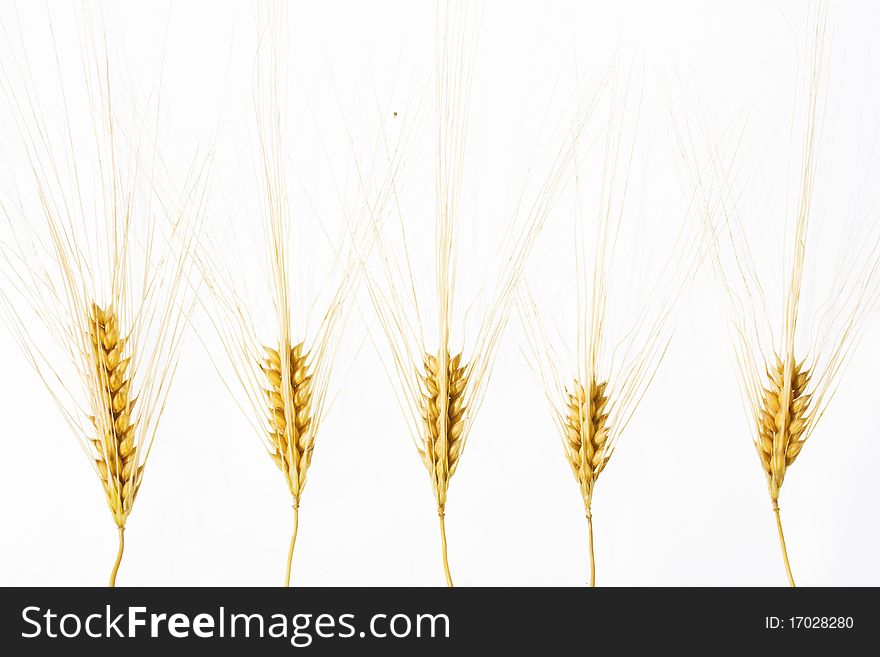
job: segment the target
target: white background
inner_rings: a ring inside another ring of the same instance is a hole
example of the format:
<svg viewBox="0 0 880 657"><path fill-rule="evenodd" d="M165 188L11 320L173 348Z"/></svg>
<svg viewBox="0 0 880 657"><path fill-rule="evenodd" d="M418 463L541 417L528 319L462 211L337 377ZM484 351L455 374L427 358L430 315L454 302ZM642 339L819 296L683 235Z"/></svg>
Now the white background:
<svg viewBox="0 0 880 657"><path fill-rule="evenodd" d="M486 2L477 46L461 223L468 245L460 266L463 296L501 257L496 247L545 120L563 125L577 75L594 78L613 64L642 104L621 251L612 307L637 308L670 236L686 221L686 185L673 149L671 114L716 134L740 120L749 146L736 165L744 178L740 217L767 262L766 288L780 289L781 233L789 181L797 175L798 113L813 13L801 2L633 2ZM722 300L706 271L699 271L677 307L670 350L596 489L593 505L599 585L784 585L785 578L769 499L737 388ZM202 343L212 348L211 324L196 317L200 339L190 334L135 509L128 522L120 585L280 585L292 521L287 488L215 371ZM292 581L299 585L442 585L435 502L380 361L388 352L365 295L351 316L331 387L335 402L322 426L302 504ZM388 125L393 110L406 120L420 101L432 107L434 6L429 2L289 3L288 153L302 180L291 180L291 199L315 260L303 269L304 293L324 280L317 215L332 237L345 233L330 170L352 199L352 154L373 148L377 113ZM514 312L485 400L449 494L447 524L452 573L457 585L582 585L587 578L586 527L580 498L537 380L522 352L525 341ZM133 90L156 84L163 47L161 146L170 162L184 163L205 140L218 133L208 231L227 260L248 247L228 237L259 234L259 186L254 150L253 67L258 24L249 2L111 3L106 12L112 64ZM34 372L6 331L0 333L0 435L0 583L7 585L101 585L116 553L116 533L99 484ZM780 502L794 574L801 585L880 585L877 466L880 450L875 419L880 326L873 318L827 414L787 477ZM832 2L829 20L827 98L806 283L821 298L845 254L845 244L877 198L880 52L875 45L880 16L875 2ZM33 85L47 95L54 87L47 14L52 16L62 58L80 55L66 28L67 4L1 2L0 18L7 33L22 34L29 50L15 55L34 64ZM534 250L528 280L545 305L573 303L566 236L574 197L569 186ZM434 145L429 125L411 159L407 208L426 276L431 273ZM3 177L27 191L28 174L12 145L20 138L2 107L0 143L7 145ZM242 258L233 270L258 281L260 263ZM365 337L370 322L379 353ZM303 185L316 210L304 207ZM587 198L598 189L583 181ZM59 117L49 104L47 121Z"/></svg>

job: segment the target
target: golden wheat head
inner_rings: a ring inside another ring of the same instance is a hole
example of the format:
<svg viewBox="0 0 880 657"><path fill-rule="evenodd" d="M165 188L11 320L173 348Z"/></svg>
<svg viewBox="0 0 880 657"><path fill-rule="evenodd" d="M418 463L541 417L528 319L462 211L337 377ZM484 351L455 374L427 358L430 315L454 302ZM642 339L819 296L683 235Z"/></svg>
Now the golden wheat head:
<svg viewBox="0 0 880 657"><path fill-rule="evenodd" d="M566 392L567 398L563 420L563 430L566 439L564 443L568 462L579 485L588 517L591 515L591 503L594 484L610 458L609 426L608 422L609 416L607 412L608 398L605 394L608 382L599 382L593 377L587 387L583 386L575 379L571 390Z"/></svg>
<svg viewBox="0 0 880 657"><path fill-rule="evenodd" d="M136 431L137 423L134 417L135 398L131 390L131 381L127 374L129 364L131 360L127 337L120 336L117 315L112 308L103 309L93 302L89 319L92 366L95 370L96 400L95 416L91 417L96 433L91 441L95 451L96 464L113 518L119 528L124 528L142 480L143 466L138 467Z"/></svg>
<svg viewBox="0 0 880 657"><path fill-rule="evenodd" d="M465 395L468 379L467 367L461 364L461 353L451 358L448 350L442 350L437 356L426 353L424 359L424 386L423 409L424 431L423 443L418 452L431 477L440 516L444 514L448 484L458 465L464 443L462 439L465 420Z"/></svg>
<svg viewBox="0 0 880 657"><path fill-rule="evenodd" d="M796 363L793 357L788 356L785 362L776 355L774 364L767 368L767 380L758 417L758 429L755 444L761 463L767 477L769 492L775 509L778 508L778 499L787 468L795 461L804 444L811 419L808 413L811 395L806 392L810 381L810 371L804 368L804 363Z"/></svg>
<svg viewBox="0 0 880 657"><path fill-rule="evenodd" d="M299 504L315 443L311 439L311 424L312 378L309 373L308 354L303 352L303 342L291 347L287 347L280 350L264 347L266 356L262 365L267 381L266 393L268 402L269 438L275 450L270 455L285 477L296 508Z"/></svg>

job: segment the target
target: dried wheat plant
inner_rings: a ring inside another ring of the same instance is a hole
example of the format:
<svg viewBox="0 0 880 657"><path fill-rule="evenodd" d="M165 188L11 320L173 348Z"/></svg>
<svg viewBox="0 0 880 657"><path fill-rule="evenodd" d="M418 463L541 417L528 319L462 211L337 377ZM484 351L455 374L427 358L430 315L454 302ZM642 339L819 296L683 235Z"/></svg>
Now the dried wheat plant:
<svg viewBox="0 0 880 657"><path fill-rule="evenodd" d="M81 54L80 69L65 67L54 36L56 69L47 74L82 84L75 94L63 83L51 103L61 111L58 120L41 105L37 78L29 64L9 56L0 63L0 83L10 107L33 178L0 200L5 232L0 248L0 271L5 279L0 297L9 327L75 435L101 485L118 532L118 551L108 582L114 587L124 548L124 532L144 479L145 470L173 377L192 300L185 290L190 262L186 254L193 248L199 228L205 163L194 168L178 188L183 190L171 204L173 215L157 211L154 164L159 156L149 129L159 115L158 101L125 113L110 59L103 17L95 17L86 9L76 17ZM21 29L16 36L3 26L4 36L28 57Z"/></svg>
<svg viewBox="0 0 880 657"><path fill-rule="evenodd" d="M208 299L206 310L231 369L215 365L227 387L282 477L292 501L293 524L284 573L284 585L289 587L299 522L299 510L321 423L329 410L328 389L342 334L360 278L359 254L369 252L367 197L343 198L339 187L341 215L346 217L345 232L337 243L325 232L334 255L320 291L308 286L315 264L302 256L313 248L309 208L291 206L289 191L293 175L286 164L289 156L284 145L289 141L284 62L288 60L287 20L284 3L260 3L257 8L259 37L254 80L254 94L261 189L260 210L263 238L255 247L264 269L259 293L248 287L242 269L233 273L214 249L202 248L197 257ZM373 188L371 181L365 179L355 183L355 190ZM376 204L387 202L388 194L370 194ZM238 255L243 263L252 257Z"/></svg>
<svg viewBox="0 0 880 657"><path fill-rule="evenodd" d="M822 123L821 80L827 72L824 57L826 38L827 8L820 4L811 31L810 56L807 69L804 130L799 147L801 160L794 198L785 226L781 316L779 324L772 322L766 310L769 305L751 250L749 238L735 210L733 183L723 171L703 172L704 181L710 178L726 189L723 210L726 216L723 230L713 230L715 271L730 308L734 353L738 376L760 465L765 474L786 573L790 586L795 584L781 521L779 500L784 479L823 416L864 329L868 315L876 308L880 289L880 245L874 228L863 224L849 246L847 260L831 284L827 299L812 318L806 317L802 308L808 240L816 177L819 136L817 126ZM812 319L813 327L807 332L803 325ZM766 239L769 231L764 230L760 239Z"/></svg>
<svg viewBox="0 0 880 657"><path fill-rule="evenodd" d="M626 196L630 186L630 171L636 147L641 98L633 100L632 80L620 94L616 83L610 96L607 119L599 136L604 145L596 163L576 162L575 201L571 227L575 280L560 288L573 291L570 307L575 314L566 317L568 328L548 326L547 318L567 309L552 295L540 295L554 300L552 307L541 307L524 282L516 303L527 340L526 354L533 370L538 374L562 442L564 453L581 493L588 528L589 586L596 586L596 568L593 541L593 497L596 484L645 394L666 352L670 338L669 321L675 305L703 259L709 242L695 213L693 202L669 246L667 253L634 317L619 312L631 295L613 285L617 277L637 277L632 261L633 246L624 244L621 226L636 219L627 217ZM640 218L643 228L665 220L660 213ZM594 198L595 207L587 213L583 207L586 196ZM562 269L558 258L554 263L554 275ZM619 321L609 323L609 314Z"/></svg>
<svg viewBox="0 0 880 657"><path fill-rule="evenodd" d="M427 299L417 289L404 212L398 202L388 204L397 215L399 250L392 246L390 229L375 208L371 210L375 234L373 270L363 257L365 285L390 349L393 367L386 368L416 450L429 475L439 522L442 561L447 586L453 586L448 557L445 519L450 481L458 469L473 423L482 401L500 339L506 325L524 264L546 217L566 180L571 161L569 139L546 149L547 177L537 182L533 199L520 198L505 241L500 239L501 265L496 287L470 346L464 344L465 318L456 312L456 279L461 196L474 51L481 10L473 2L437 2L435 106L436 134L434 273L432 285L437 294ZM596 97L587 95L569 131L579 135L590 116ZM426 326L426 304L435 305L435 322ZM397 182L395 173L392 194L397 198Z"/></svg>

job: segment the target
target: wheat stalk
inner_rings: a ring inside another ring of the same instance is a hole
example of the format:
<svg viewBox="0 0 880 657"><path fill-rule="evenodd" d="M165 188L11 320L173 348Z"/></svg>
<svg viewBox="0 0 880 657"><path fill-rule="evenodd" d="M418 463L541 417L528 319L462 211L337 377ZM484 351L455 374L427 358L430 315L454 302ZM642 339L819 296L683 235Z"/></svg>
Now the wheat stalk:
<svg viewBox="0 0 880 657"><path fill-rule="evenodd" d="M776 364L767 370L768 379L759 411L761 419L755 444L760 461L768 480L768 487L776 520L786 570L790 584L795 586L786 550L779 509L778 500L786 470L795 460L803 447L810 418L808 414L810 397L806 392L810 374L789 355L784 362L776 355Z"/></svg>
<svg viewBox="0 0 880 657"><path fill-rule="evenodd" d="M434 494L437 501L441 532L443 565L447 584L452 586L446 547L445 518L446 498L449 482L457 467L464 446L463 433L466 407L465 398L468 377L467 368L461 364L461 353L451 358L448 350L444 349L436 355L424 354L424 396L423 400L424 440L423 447L418 447L418 452L431 478Z"/></svg>
<svg viewBox="0 0 880 657"><path fill-rule="evenodd" d="M568 176L571 142L567 138L558 149L548 148L549 171L531 202L521 198L511 222L517 229L510 232L497 287L471 345L463 344L464 322L456 311L456 266L463 165L475 44L480 11L473 2L437 2L436 77L435 101L437 134L434 259L435 263L434 294L429 300L420 296L410 263L412 259L400 207L394 203L399 218L402 258L390 251L380 211L371 210L376 256L381 272L370 272L363 257L366 288L390 348L394 374L389 374L416 450L430 477L440 529L442 563L447 585L452 586L446 539L446 513L450 481L459 466L476 415L482 401L502 333L506 325L524 264L549 212ZM584 128L595 105L595 96L586 96L569 134L579 134ZM425 337L424 302L436 302L436 337L430 341ZM391 173L392 193L396 199L399 177L395 170Z"/></svg>
<svg viewBox="0 0 880 657"><path fill-rule="evenodd" d="M135 397L131 396L131 381L126 373L132 357L127 346L127 338L119 335L118 317L112 308L103 309L93 302L89 324L93 327L90 334L92 348L93 366L96 370L99 398L103 400L101 416L92 418L96 437L91 441L95 451L96 463L108 503L119 532L119 548L117 558L111 573L110 585L114 586L124 547L124 535L125 525L141 483L144 466L138 466L136 458L136 430L134 416Z"/></svg>
<svg viewBox="0 0 880 657"><path fill-rule="evenodd" d="M781 331L774 337L770 322L762 313L765 304L763 288L734 206L732 186L725 171L715 164L709 176L720 184L726 231L709 226L712 235L715 268L730 310L737 373L753 433L752 438L766 480L788 583L795 585L781 520L779 500L785 477L827 409L843 372L863 334L867 316L875 309L880 298L880 238L856 234L849 250L850 260L835 279L821 313L815 317L814 342L806 349L799 342L804 319L801 302L816 166L817 129L827 14L827 7L820 3L812 26L805 125L797 200L788 249L790 259L784 284ZM724 249L731 249L730 260L724 259Z"/></svg>
<svg viewBox="0 0 880 657"><path fill-rule="evenodd" d="M286 59L286 6L281 1L258 4L260 31L254 87L259 165L263 188L261 193L263 237L258 256L265 262L261 298L248 294L239 271L234 276L206 244L195 257L212 302L205 307L233 372L214 364L271 459L282 474L292 503L293 522L284 575L284 586L290 586L301 503L320 427L329 410L328 389L351 299L359 286L360 258L369 254L366 194L355 195L354 202L341 208L347 231L342 245L331 242L335 263L327 274L329 297L304 289L310 267L293 253L296 246L308 247L310 238L297 208L291 208L288 202L285 101L280 91L286 83L282 76ZM310 329L312 308L322 311L317 329ZM387 192L375 200L380 204L388 202ZM364 178L357 184L368 186Z"/></svg>
<svg viewBox="0 0 880 657"><path fill-rule="evenodd" d="M609 325L609 316L615 307L609 301L619 298L612 284L615 273L631 274L633 264L626 262L626 271L614 271L615 255L626 210L626 193L630 185L630 169L635 150L641 101L631 108L631 79L624 94L617 91L617 81L608 99L608 120L601 133L604 149L598 174L586 179L580 175L581 162L575 162L576 209L573 217L575 282L565 288L574 290L575 328L574 352L563 330L548 331L544 321L561 307L541 309L526 284L519 293L518 308L527 339L530 362L543 384L545 396L561 436L564 453L581 493L587 524L590 587L596 584L596 563L594 549L593 504L596 483L609 462L619 440L646 393L666 353L671 336L668 324L675 306L700 265L710 244L701 222L690 216L696 209L691 205L646 299L639 304L639 314L619 326L627 328L616 336ZM580 209L583 192L596 189L599 208L592 219ZM551 335L563 337L563 345L554 345ZM554 270L559 270L560 260L555 259ZM626 128L632 129L632 137L626 137ZM572 154L581 152L575 143ZM574 377L564 373L575 371Z"/></svg>
<svg viewBox="0 0 880 657"><path fill-rule="evenodd" d="M12 56L3 62L0 84L12 108L33 175L34 195L0 202L11 236L0 243L0 270L6 281L1 294L6 320L25 355L40 376L80 444L100 482L118 533L118 548L109 583L114 586L124 550L124 531L143 482L145 468L172 380L191 303L181 282L188 276L189 254L199 232L204 167L196 167L167 216L168 226L156 221L152 202L170 206L169 198L158 198L156 173L143 164L138 122L120 129L110 103L115 89L106 50L106 32L97 40L93 31L104 31L86 9L76 17L82 51L84 101L93 121L82 127L95 138L90 148L75 146L68 105L74 103L62 87L64 119L59 138L43 114L31 75ZM19 34L20 52L27 52ZM95 47L100 40L105 51Z"/></svg>

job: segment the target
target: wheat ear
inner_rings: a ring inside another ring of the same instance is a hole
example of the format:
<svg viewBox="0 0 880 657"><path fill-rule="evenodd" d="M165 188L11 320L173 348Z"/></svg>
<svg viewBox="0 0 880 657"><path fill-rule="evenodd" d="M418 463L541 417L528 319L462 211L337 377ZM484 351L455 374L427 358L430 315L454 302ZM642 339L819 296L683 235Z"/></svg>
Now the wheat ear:
<svg viewBox="0 0 880 657"><path fill-rule="evenodd" d="M461 364L461 353L451 357L448 350L444 349L436 355L424 354L424 390L423 407L424 429L424 445L417 450L430 475L436 500L440 525L443 563L447 586L453 586L449 567L446 547L445 516L446 497L449 481L457 467L464 443L462 436L464 426L465 398L468 377L467 368Z"/></svg>
<svg viewBox="0 0 880 657"><path fill-rule="evenodd" d="M292 347L286 346L279 350L265 347L266 356L263 366L267 381L266 393L268 402L269 440L275 451L269 455L284 475L293 500L294 524L288 554L284 586L289 586L291 566L298 527L298 517L301 491L305 485L306 475L311 460L314 444L309 435L312 423L311 412L311 392L312 378L308 372L308 354L303 352L303 342Z"/></svg>
<svg viewBox="0 0 880 657"><path fill-rule="evenodd" d="M308 372L308 354L303 352L303 342L291 347L282 347L280 351L265 346L266 357L263 366L267 381L266 393L268 402L269 430L269 439L274 448L271 458L284 475L293 499L294 510L298 509L301 491L305 484L306 472L311 460L313 445L309 438L311 423L310 407L312 378Z"/></svg>
<svg viewBox="0 0 880 657"><path fill-rule="evenodd" d="M571 391L567 391L567 410L564 427L566 454L567 459L580 488L583 499L588 524L590 565L590 587L595 586L595 560L593 546L593 534L591 505L594 484L610 458L609 440L608 414L606 410L608 398L605 394L607 382L598 382L594 377L585 388L575 379Z"/></svg>
<svg viewBox="0 0 880 657"><path fill-rule="evenodd" d="M110 509L118 529L119 549L110 577L110 587L115 586L116 575L123 555L125 525L141 483L143 466L137 467L134 410L136 398L131 394L131 382L126 373L131 360L126 337L120 336L117 316L112 308L103 309L93 302L89 320L93 362L95 370L96 398L103 400L103 416L91 418L97 435L92 440L96 458L96 464Z"/></svg>
<svg viewBox="0 0 880 657"><path fill-rule="evenodd" d="M778 500L786 470L795 460L803 447L810 417L807 413L811 397L806 391L809 380L809 371L805 370L802 363L797 364L792 356L788 355L784 361L777 356L773 365L767 368L767 380L759 413L758 437L755 443L761 464L767 477L769 491L776 522L787 575L791 586L795 585L787 553L781 521Z"/></svg>

